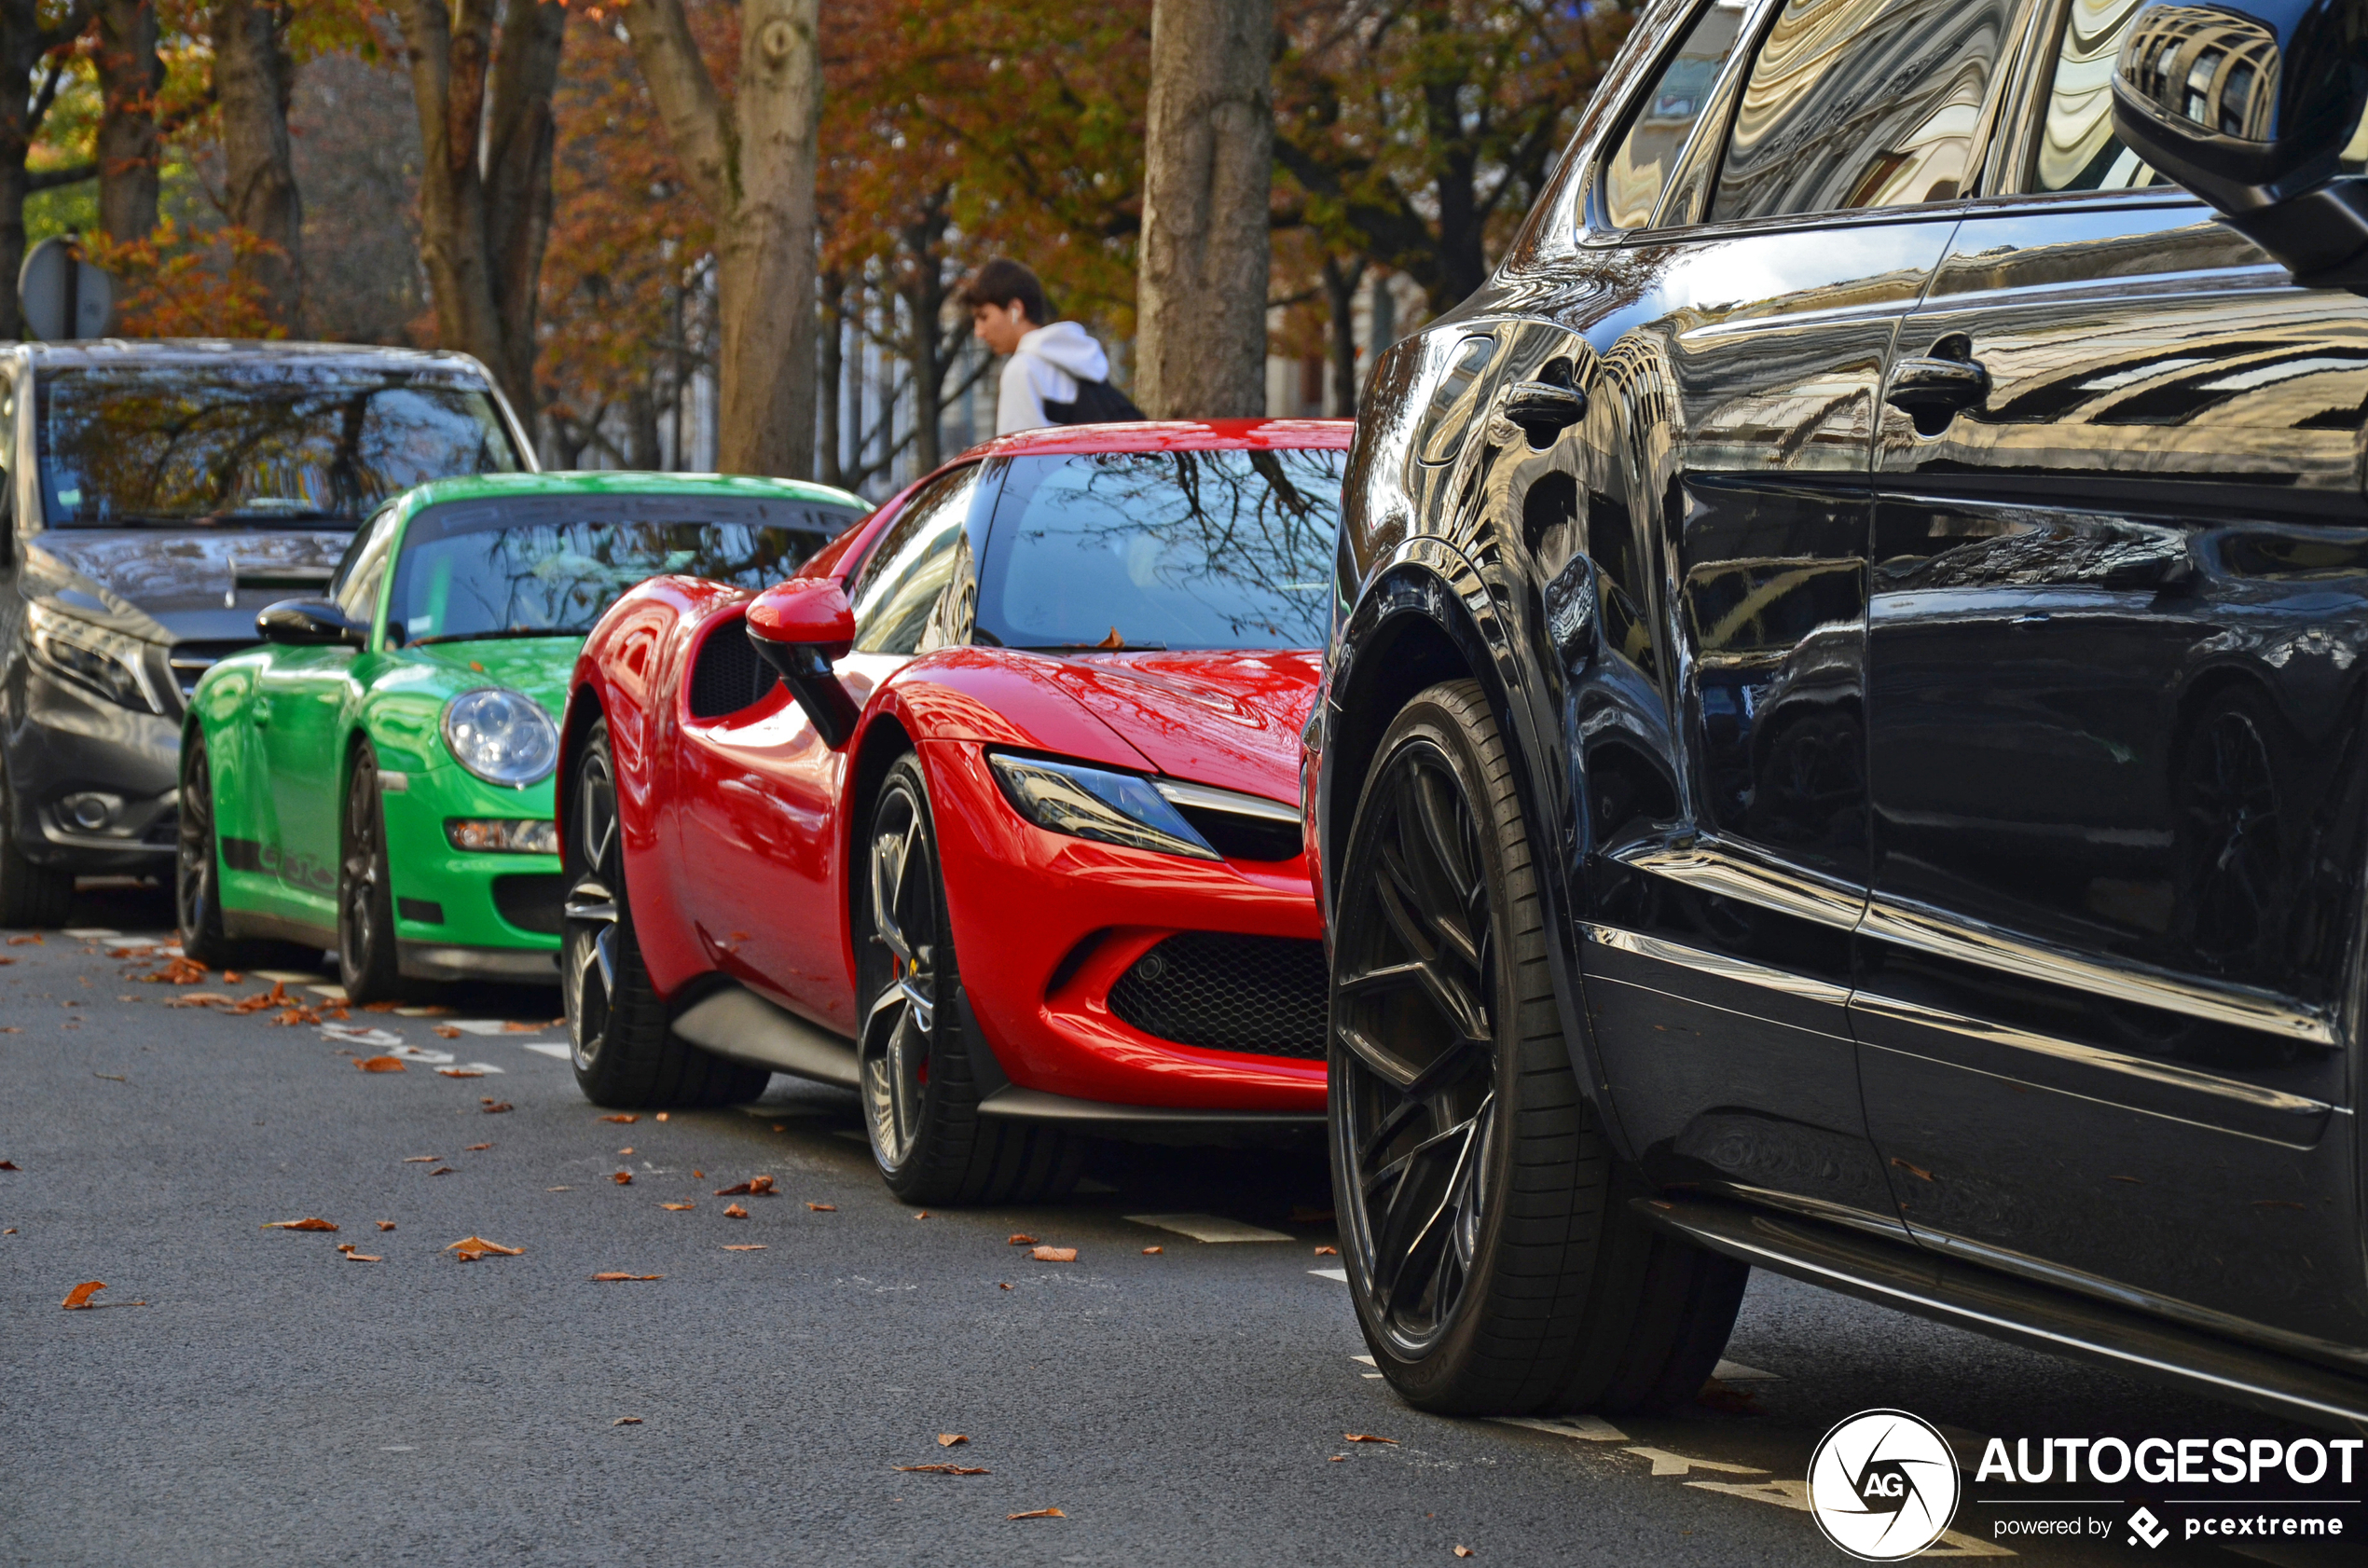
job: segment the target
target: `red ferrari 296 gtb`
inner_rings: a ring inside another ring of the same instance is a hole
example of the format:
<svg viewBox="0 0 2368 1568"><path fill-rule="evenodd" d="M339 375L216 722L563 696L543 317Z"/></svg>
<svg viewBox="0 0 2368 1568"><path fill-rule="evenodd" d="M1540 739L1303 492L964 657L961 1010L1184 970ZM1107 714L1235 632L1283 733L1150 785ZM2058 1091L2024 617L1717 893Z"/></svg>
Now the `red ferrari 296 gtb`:
<svg viewBox="0 0 2368 1568"><path fill-rule="evenodd" d="M590 635L572 680L558 792L567 893L563 976L579 1084L602 1106L720 1103L754 1096L773 1069L855 1088L883 1176L902 1199L939 1204L1042 1199L1075 1181L1087 1133L1194 1138L1320 1122L1324 1109L1326 971L1299 810L1300 735L1315 690L1349 423L1246 420L1051 429L998 439L927 477L762 596L697 577L658 576L624 596Z"/></svg>

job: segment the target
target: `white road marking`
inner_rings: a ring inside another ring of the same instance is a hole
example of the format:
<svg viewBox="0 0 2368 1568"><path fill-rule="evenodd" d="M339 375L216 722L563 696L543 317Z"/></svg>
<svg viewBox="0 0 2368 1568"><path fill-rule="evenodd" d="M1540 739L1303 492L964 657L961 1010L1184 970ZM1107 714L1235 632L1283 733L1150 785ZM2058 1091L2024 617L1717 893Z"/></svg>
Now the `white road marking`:
<svg viewBox="0 0 2368 1568"><path fill-rule="evenodd" d="M1369 1355L1359 1355L1351 1356L1352 1360L1370 1368L1377 1367L1377 1362L1374 1357Z"/></svg>
<svg viewBox="0 0 2368 1568"><path fill-rule="evenodd" d="M1625 1443L1630 1440L1627 1435L1599 1417L1588 1414L1556 1418L1489 1418L1496 1424L1515 1426L1583 1441Z"/></svg>
<svg viewBox="0 0 2368 1568"><path fill-rule="evenodd" d="M393 1011L397 1016L411 1018L442 1016L447 1010L433 1005L397 1007Z"/></svg>
<svg viewBox="0 0 2368 1568"><path fill-rule="evenodd" d="M1625 1448L1624 1452L1647 1459L1651 1465L1651 1474L1656 1477L1686 1476L1695 1469L1739 1475L1764 1475L1768 1473L1764 1467L1713 1461L1681 1455L1665 1450L1645 1446Z"/></svg>
<svg viewBox="0 0 2368 1568"><path fill-rule="evenodd" d="M334 1001L344 1002L349 1000L349 994L341 984L332 983L310 984L304 987L308 991Z"/></svg>
<svg viewBox="0 0 2368 1568"><path fill-rule="evenodd" d="M1345 1285L1347 1281L1347 1275L1344 1269L1315 1269L1307 1272L1311 1274Z"/></svg>
<svg viewBox="0 0 2368 1568"><path fill-rule="evenodd" d="M505 1022L497 1020L449 1020L447 1025L468 1034L479 1036L499 1036L508 1032Z"/></svg>
<svg viewBox="0 0 2368 1568"><path fill-rule="evenodd" d="M1767 1382L1784 1381L1780 1375L1722 1358L1714 1369L1712 1376L1725 1382Z"/></svg>
<svg viewBox="0 0 2368 1568"><path fill-rule="evenodd" d="M405 1045L400 1035L372 1027L353 1027L333 1024L322 1025L318 1032L323 1038L341 1043L385 1051L396 1055L437 1063L449 1063L452 1059L448 1053L424 1052Z"/></svg>
<svg viewBox="0 0 2368 1568"><path fill-rule="evenodd" d="M249 971L255 979L287 984L303 984L321 981L325 977L315 971L268 970Z"/></svg>
<svg viewBox="0 0 2368 1568"><path fill-rule="evenodd" d="M1293 1237L1222 1217L1205 1214L1188 1213L1180 1214L1132 1215L1123 1217L1127 1221L1180 1234L1203 1243L1289 1242Z"/></svg>
<svg viewBox="0 0 2368 1568"><path fill-rule="evenodd" d="M529 1051L562 1061L571 1061L571 1049L566 1044L541 1042L526 1042L524 1048Z"/></svg>
<svg viewBox="0 0 2368 1568"><path fill-rule="evenodd" d="M92 941L119 936L118 932L112 928L62 928L61 935L70 939Z"/></svg>

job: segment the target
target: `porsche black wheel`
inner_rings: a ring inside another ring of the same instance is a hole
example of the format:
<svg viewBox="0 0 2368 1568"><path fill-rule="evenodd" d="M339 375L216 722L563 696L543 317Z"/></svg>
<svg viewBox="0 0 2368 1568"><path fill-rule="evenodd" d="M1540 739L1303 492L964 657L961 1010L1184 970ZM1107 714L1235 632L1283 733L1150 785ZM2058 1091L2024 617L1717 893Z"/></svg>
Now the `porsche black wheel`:
<svg viewBox="0 0 2368 1568"><path fill-rule="evenodd" d="M175 873L175 905L179 944L185 956L207 967L224 967L241 960L246 949L226 934L220 898L220 875L210 759L202 733L193 728L186 739L181 759Z"/></svg>
<svg viewBox="0 0 2368 1568"><path fill-rule="evenodd" d="M916 760L908 753L892 765L874 805L867 837L859 933L860 1093L874 1157L890 1190L905 1202L947 1204L1049 1201L1065 1194L1081 1175L1084 1141L1058 1131L984 1116L958 998L959 981L926 782Z"/></svg>
<svg viewBox="0 0 2368 1568"><path fill-rule="evenodd" d="M337 954L340 983L351 1003L365 1003L395 997L402 991L393 920L393 899L379 775L374 750L366 741L357 748L351 769L342 820L340 862L337 883Z"/></svg>
<svg viewBox="0 0 2368 1568"><path fill-rule="evenodd" d="M1337 897L1330 1007L1329 1110L1334 1182L1355 1310L1377 1366L1409 1402L1440 1413L1520 1414L1545 1409L1627 1410L1675 1404L1700 1391L1729 1331L1748 1270L1655 1232L1628 1212L1601 1128L1575 1077L1550 982L1542 905L1510 763L1481 689L1465 681L1429 688L1397 715L1384 738L1356 809Z"/></svg>
<svg viewBox="0 0 2368 1568"><path fill-rule="evenodd" d="M636 941L625 883L613 755L604 721L595 721L566 786L571 792L562 855L565 891L561 974L573 1070L582 1092L595 1104L614 1108L735 1105L759 1096L771 1078L770 1072L724 1060L677 1037L670 1029L666 1005L652 983Z"/></svg>

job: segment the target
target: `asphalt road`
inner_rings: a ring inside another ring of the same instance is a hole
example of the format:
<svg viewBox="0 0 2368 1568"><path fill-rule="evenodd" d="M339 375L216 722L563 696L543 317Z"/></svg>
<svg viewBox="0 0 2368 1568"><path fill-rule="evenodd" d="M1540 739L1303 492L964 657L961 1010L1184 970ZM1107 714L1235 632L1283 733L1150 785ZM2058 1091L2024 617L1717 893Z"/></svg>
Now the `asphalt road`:
<svg viewBox="0 0 2368 1568"><path fill-rule="evenodd" d="M328 1038L311 1023L163 1005L196 992L257 996L268 982L143 983L164 959L137 954L168 916L153 894L85 890L77 930L1 946L0 1208L0 1561L14 1563L1452 1563L1463 1546L1481 1563L1842 1563L1798 1503L1810 1449L1837 1419L1888 1406L1973 1435L2289 1436L2277 1423L1758 1275L1734 1334L1726 1392L1679 1416L1544 1429L1422 1416L1401 1406L1368 1369L1336 1264L1320 1158L1112 1149L1085 1192L1058 1207L916 1215L877 1182L848 1096L778 1079L759 1106L615 1123L579 1097L553 1027L555 991L450 992L444 1016L355 1014L342 1026L400 1037L405 1071L357 1071L383 1044ZM2181 1545L2137 1548L2112 1539L2012 1545L2031 1563L2245 1561ZM1127 1216L1205 1215L1287 1239L1208 1244ZM1969 1501L1957 1519L1961 1555L2010 1512ZM2359 1561L2355 1540L2330 1551L2252 1548L2261 1561ZM447 1246L472 1236L520 1251L462 1263ZM1074 1263L1037 1263L1011 1236L1078 1249ZM95 1310L61 1312L69 1286L104 1280ZM716 1190L762 1175L778 1190L736 1200ZM437 1027L506 1021L538 1027L444 1037ZM335 1234L263 1228L309 1216L335 1222ZM975 1477L897 1470L954 1462Z"/></svg>

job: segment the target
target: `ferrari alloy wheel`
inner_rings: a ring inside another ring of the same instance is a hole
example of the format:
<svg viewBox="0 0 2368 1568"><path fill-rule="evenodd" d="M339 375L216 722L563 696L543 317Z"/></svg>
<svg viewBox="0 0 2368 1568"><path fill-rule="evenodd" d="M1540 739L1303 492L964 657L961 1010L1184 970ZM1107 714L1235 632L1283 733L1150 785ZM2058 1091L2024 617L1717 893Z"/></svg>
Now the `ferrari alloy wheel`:
<svg viewBox="0 0 2368 1568"><path fill-rule="evenodd" d="M239 958L240 951L226 935L220 899L220 873L210 758L202 732L192 728L184 744L181 761L175 873L175 904L179 943L185 956L209 967L225 967Z"/></svg>
<svg viewBox="0 0 2368 1568"><path fill-rule="evenodd" d="M1608 1146L1574 1074L1550 980L1541 900L1512 769L1483 692L1463 681L1423 692L1391 722L1362 787L1337 895L1330 1005L1329 1108L1333 1174L1353 1301L1376 1365L1409 1402L1440 1413L1520 1414L1545 1409L1625 1410L1677 1403L1698 1392L1726 1342L1748 1270L1651 1231L1621 1201Z"/></svg>
<svg viewBox="0 0 2368 1568"><path fill-rule="evenodd" d="M859 931L860 1093L874 1157L891 1190L903 1201L942 1204L1042 1201L1065 1194L1081 1172L1084 1144L1067 1133L982 1116L971 1045L958 1001L958 975L926 782L916 758L907 753L890 768L873 811L864 850L866 878L859 894L863 920Z"/></svg>
<svg viewBox="0 0 2368 1568"><path fill-rule="evenodd" d="M365 740L357 748L351 766L340 835L340 858L337 883L337 953L340 982L351 1002L361 1003L389 999L401 990L393 918L393 901L379 774L372 747Z"/></svg>
<svg viewBox="0 0 2368 1568"><path fill-rule="evenodd" d="M574 1072L581 1090L594 1104L614 1107L695 1107L737 1104L761 1095L771 1074L718 1057L672 1034L665 1003L652 984L635 936L626 894L613 758L605 720L595 722L583 742L574 769L563 784L571 805L563 815L562 871L568 886L564 900L561 976Z"/></svg>
<svg viewBox="0 0 2368 1568"><path fill-rule="evenodd" d="M51 928L66 923L76 891L76 879L70 872L35 863L23 855L17 843L17 803L7 780L4 764L0 764L0 926L25 928Z"/></svg>

